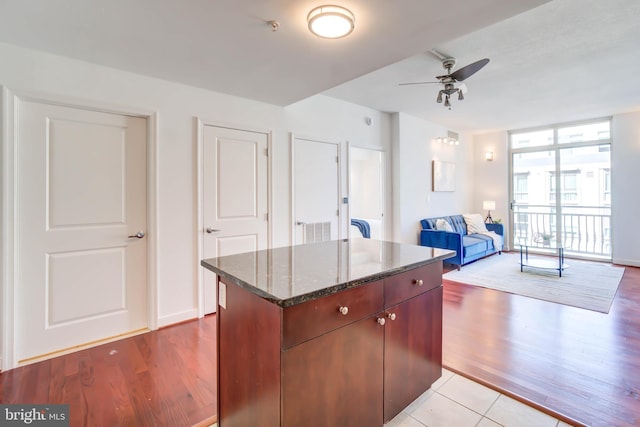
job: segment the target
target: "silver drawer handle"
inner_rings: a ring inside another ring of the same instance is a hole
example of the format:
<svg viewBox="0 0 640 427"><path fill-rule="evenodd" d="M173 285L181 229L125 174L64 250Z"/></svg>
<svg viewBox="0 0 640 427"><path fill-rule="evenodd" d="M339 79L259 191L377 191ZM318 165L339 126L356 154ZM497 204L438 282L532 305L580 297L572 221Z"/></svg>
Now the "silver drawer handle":
<svg viewBox="0 0 640 427"><path fill-rule="evenodd" d="M416 285L421 286L423 285L423 280L421 279L415 279L414 282L414 284L418 284Z"/></svg>
<svg viewBox="0 0 640 427"><path fill-rule="evenodd" d="M145 237L145 233L141 231L139 231L134 235L129 235L128 238L136 238L141 239Z"/></svg>
<svg viewBox="0 0 640 427"><path fill-rule="evenodd" d="M349 310L347 306L342 306L340 307L339 308L339 312L343 315L347 315Z"/></svg>
<svg viewBox="0 0 640 427"><path fill-rule="evenodd" d="M382 326L384 326L386 322L386 319L384 318L377 318L377 323Z"/></svg>

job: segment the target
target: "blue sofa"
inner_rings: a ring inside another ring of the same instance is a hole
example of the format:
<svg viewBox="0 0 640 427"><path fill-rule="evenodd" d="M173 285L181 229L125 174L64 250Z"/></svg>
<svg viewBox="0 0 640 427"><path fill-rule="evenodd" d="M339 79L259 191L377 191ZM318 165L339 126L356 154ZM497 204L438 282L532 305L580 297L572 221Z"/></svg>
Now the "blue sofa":
<svg viewBox="0 0 640 427"><path fill-rule="evenodd" d="M468 234L466 225L463 215L453 215L421 219L420 245L452 250L456 250L456 256L445 260L445 262L456 265L459 271L461 266L491 254L497 253L501 254L502 250L502 245L498 248L494 247L494 243L492 238L486 235L480 234ZM441 218L447 220L454 232L436 230L436 221ZM504 229L502 224L486 224L487 231L493 231L504 238Z"/></svg>

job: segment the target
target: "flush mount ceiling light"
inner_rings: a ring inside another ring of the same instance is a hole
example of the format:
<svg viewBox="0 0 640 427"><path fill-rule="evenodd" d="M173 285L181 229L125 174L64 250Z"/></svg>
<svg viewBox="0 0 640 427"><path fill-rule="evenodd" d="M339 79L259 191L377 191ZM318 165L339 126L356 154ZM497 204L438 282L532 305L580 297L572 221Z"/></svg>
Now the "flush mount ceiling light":
<svg viewBox="0 0 640 427"><path fill-rule="evenodd" d="M307 18L309 30L314 34L320 37L334 39L344 37L351 33L354 29L355 18L352 12L343 7L332 5L323 5L315 8L309 12Z"/></svg>

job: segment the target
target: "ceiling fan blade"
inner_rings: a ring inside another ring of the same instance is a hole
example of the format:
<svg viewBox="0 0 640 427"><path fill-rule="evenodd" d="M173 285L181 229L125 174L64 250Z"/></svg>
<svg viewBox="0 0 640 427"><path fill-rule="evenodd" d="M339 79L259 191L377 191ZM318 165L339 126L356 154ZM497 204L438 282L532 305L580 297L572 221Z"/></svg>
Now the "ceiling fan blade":
<svg viewBox="0 0 640 427"><path fill-rule="evenodd" d="M480 60L459 69L450 74L450 77L458 81L462 81L468 78L484 67L489 61L488 57Z"/></svg>
<svg viewBox="0 0 640 427"><path fill-rule="evenodd" d="M397 84L400 86L407 85L415 85L430 84L441 83L438 81L430 81L426 82L417 82L401 83Z"/></svg>

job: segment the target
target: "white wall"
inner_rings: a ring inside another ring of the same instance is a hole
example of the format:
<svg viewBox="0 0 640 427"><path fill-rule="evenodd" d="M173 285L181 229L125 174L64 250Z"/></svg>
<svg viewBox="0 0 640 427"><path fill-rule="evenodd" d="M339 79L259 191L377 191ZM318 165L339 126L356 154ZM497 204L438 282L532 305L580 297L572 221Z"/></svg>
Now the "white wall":
<svg viewBox="0 0 640 427"><path fill-rule="evenodd" d="M454 146L438 143L435 138L447 135L447 128L404 113L397 113L392 116L392 169L393 191L393 234L396 241L415 244L419 242L420 219L442 215L460 214L470 212L481 212L468 203L473 184L474 174L471 156L473 150L466 135L460 134L460 145ZM433 159L456 164L456 189L452 192L432 192L432 163Z"/></svg>
<svg viewBox="0 0 640 427"><path fill-rule="evenodd" d="M640 228L637 224L640 217L640 201L638 185L640 178L640 112L624 114L613 116L612 125L611 176L612 218L613 262L625 265L640 266Z"/></svg>
<svg viewBox="0 0 640 427"><path fill-rule="evenodd" d="M470 201L473 211L482 213L485 217L487 212L482 209L482 202L486 200L492 200L496 202L496 209L490 213L493 219L501 219L505 229L505 236L509 236L509 205L510 201L508 188L509 180L509 168L508 135L506 131L499 131L490 133L474 135L472 144L473 150L472 156L474 167L473 188ZM493 152L494 161L487 161L484 154L488 151ZM509 241L505 238L505 249L509 250Z"/></svg>
<svg viewBox="0 0 640 427"><path fill-rule="evenodd" d="M322 96L313 97L285 108L196 88L0 43L0 84L17 93L28 93L69 101L73 104L99 106L125 111L145 111L158 113L158 245L158 322L160 326L194 317L197 312L197 277L200 267L197 257L196 174L197 147L195 117L222 123L272 131L272 194L273 246L283 246L291 243L290 166L290 133L341 142L343 157L343 193L346 193L347 141L366 147L390 149L390 118L388 114ZM372 125L365 124L365 117L372 117Z"/></svg>

